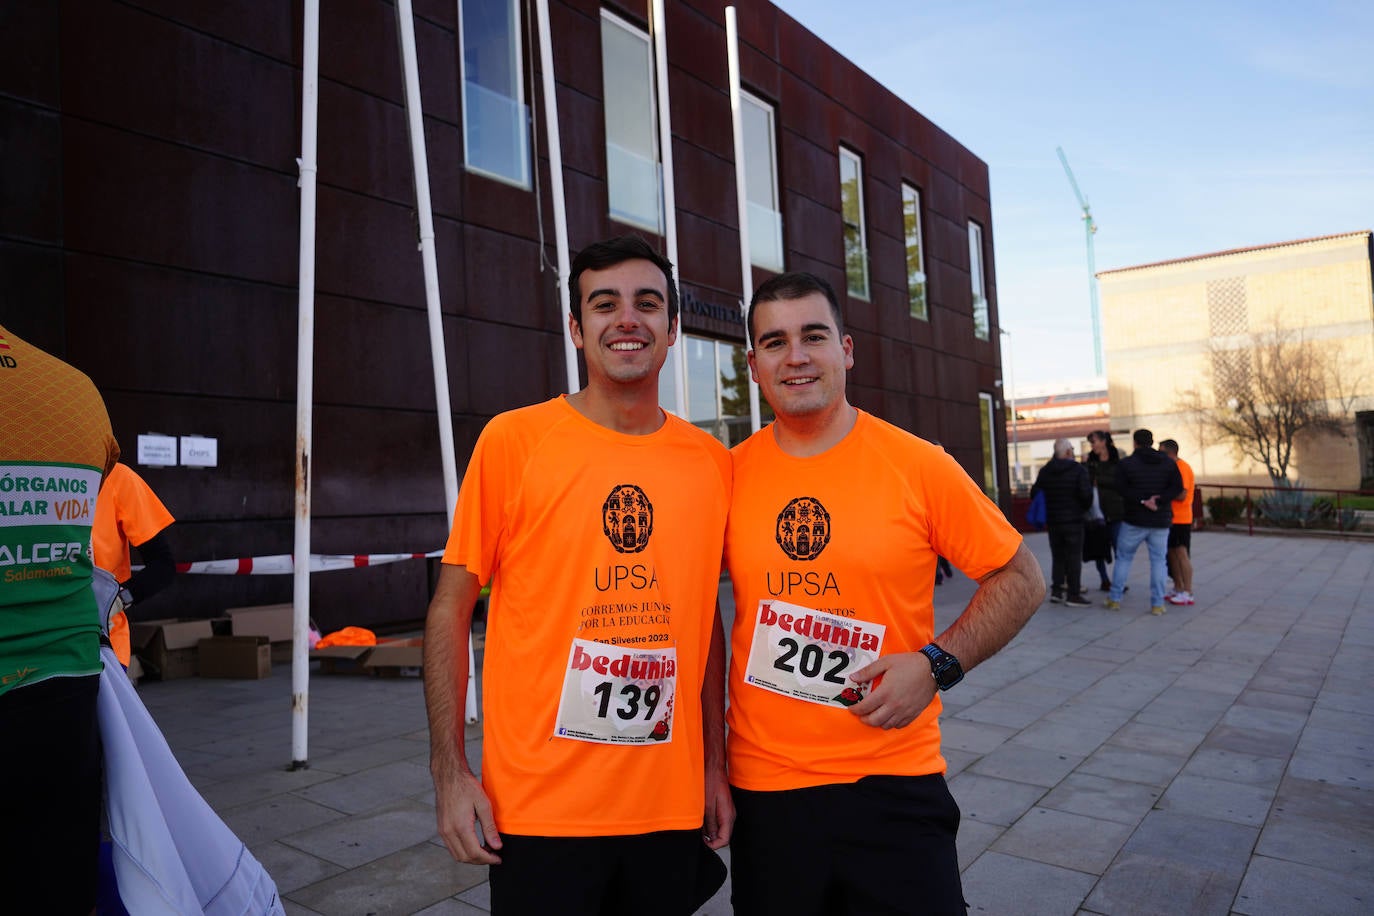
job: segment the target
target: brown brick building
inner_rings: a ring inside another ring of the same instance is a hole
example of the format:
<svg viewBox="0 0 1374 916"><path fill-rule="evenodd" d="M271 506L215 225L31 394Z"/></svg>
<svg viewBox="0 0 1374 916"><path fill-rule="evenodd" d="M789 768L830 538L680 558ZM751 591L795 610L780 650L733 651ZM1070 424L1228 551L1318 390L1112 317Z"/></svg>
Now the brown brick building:
<svg viewBox="0 0 1374 916"><path fill-rule="evenodd" d="M0 17L0 144L7 175L0 187L0 323L84 369L102 389L130 464L141 432L217 438L216 468L138 468L180 520L171 535L180 560L283 554L292 551L302 34L301 6L237 0L70 0L6 6ZM1006 494L1004 419L995 395L1001 378L988 169L978 158L769 2L746 0L738 7L754 283L778 268L817 271L840 290L858 356L849 394L857 405L946 446L992 492ZM394 6L375 0L324 4L321 19L313 509L316 553L382 553L440 547L447 533ZM517 0L417 0L415 24L459 472L483 424L498 411L547 398L565 389L564 306L554 300L553 230L537 32ZM667 4L668 83L690 418L730 439L740 435L741 274L724 3L680 0ZM655 138L647 3L550 2L570 248L632 230L662 246L661 159ZM430 571L418 561L314 576L312 612L325 628L421 617ZM138 615L211 615L228 606L290 600L290 577L185 576Z"/></svg>

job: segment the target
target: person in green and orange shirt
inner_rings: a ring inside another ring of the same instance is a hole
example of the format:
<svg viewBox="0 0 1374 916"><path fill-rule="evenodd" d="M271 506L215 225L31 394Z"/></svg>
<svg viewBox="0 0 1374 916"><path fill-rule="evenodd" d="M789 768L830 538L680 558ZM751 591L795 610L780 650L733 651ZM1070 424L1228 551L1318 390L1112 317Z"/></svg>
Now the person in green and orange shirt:
<svg viewBox="0 0 1374 916"><path fill-rule="evenodd" d="M739 914L965 913L955 843L960 812L943 779L938 696L1006 644L1040 605L1045 587L1037 562L999 510L946 451L849 404L846 395L847 372L854 364L854 350L830 284L809 273L776 275L758 288L749 309L749 366L777 420L733 449L734 491L726 538L726 557L736 599L729 676L728 759L737 815L731 847L733 904ZM935 632L932 583L941 554L980 583L968 606L944 632Z"/></svg>
<svg viewBox="0 0 1374 916"><path fill-rule="evenodd" d="M83 373L0 327L0 731L5 747L0 756L0 782L5 791L4 829L0 831L0 885L16 901L27 888L44 913L85 914L94 909L100 832L101 756L97 716L101 625L92 586L91 527L100 483L118 459L119 451L104 404L94 385Z"/></svg>
<svg viewBox="0 0 1374 916"><path fill-rule="evenodd" d="M678 306L671 264L638 238L592 244L574 259L570 280L570 331L585 360L587 385L578 392L498 415L484 428L467 467L425 632L424 674L439 833L456 860L490 866L491 905L494 914L691 913L723 883L726 868L714 852L729 840L733 811L724 762L724 638L716 601L731 480L729 455L716 439L658 407L658 376L677 334ZM482 680L483 746L480 779L465 759L462 715L467 687L467 648L474 604L487 582L491 587Z"/></svg>

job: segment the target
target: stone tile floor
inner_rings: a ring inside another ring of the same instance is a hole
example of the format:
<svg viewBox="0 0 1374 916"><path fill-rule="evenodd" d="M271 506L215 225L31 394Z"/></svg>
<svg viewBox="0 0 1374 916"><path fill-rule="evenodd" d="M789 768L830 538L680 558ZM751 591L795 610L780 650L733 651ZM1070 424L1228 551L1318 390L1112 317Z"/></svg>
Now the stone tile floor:
<svg viewBox="0 0 1374 916"><path fill-rule="evenodd" d="M1197 605L1149 615L1144 553L1139 554L1123 611L1046 604L1011 645L947 695L943 724L951 787L964 812L959 844L966 898L975 914L1248 914L1369 914L1374 908L1374 543L1320 538L1258 537L1205 530L1194 535ZM490 910L485 870L453 862L436 838L422 690L418 680L316 675L311 678L308 770L286 771L291 754L291 679L288 665L261 681L186 680L143 684L139 690L193 782L272 873L291 915L482 914ZM937 622L942 627L961 611L974 585L960 575L935 591ZM701 913L729 914L728 883ZM481 727L467 729L469 757L480 758ZM1046 536L1030 535L1027 540L1048 569Z"/></svg>

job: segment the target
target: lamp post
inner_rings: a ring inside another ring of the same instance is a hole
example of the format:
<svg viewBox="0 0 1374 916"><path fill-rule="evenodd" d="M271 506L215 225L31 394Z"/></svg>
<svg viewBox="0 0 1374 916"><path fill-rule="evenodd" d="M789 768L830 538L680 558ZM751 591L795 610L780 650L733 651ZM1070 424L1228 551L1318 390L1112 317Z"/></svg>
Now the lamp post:
<svg viewBox="0 0 1374 916"><path fill-rule="evenodd" d="M1002 336L1006 338L1007 357L1006 362L1008 384L1004 390L1004 399L1009 403L1011 416L1013 441L1013 474L1012 487L1014 493L1018 487L1020 480L1019 440L1017 422L1017 414L1015 403L1014 363L1011 342L1011 332L1005 329L999 329Z"/></svg>

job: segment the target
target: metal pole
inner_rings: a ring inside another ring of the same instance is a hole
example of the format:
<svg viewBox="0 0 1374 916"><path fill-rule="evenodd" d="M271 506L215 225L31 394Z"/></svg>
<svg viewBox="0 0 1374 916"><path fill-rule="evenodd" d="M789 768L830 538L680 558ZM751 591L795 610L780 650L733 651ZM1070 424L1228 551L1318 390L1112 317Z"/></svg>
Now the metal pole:
<svg viewBox="0 0 1374 916"><path fill-rule="evenodd" d="M1014 365L1014 352L1011 341L1011 332L1005 329L999 329L1001 334L1006 338L1007 348L1007 385L1004 391L1004 397L1010 406L1012 423L1014 475L1012 487L1014 493L1019 483L1021 467L1019 449L1019 440L1015 402Z"/></svg>
<svg viewBox="0 0 1374 916"><path fill-rule="evenodd" d="M660 155L662 166L661 188L664 213L664 232L668 259L674 265L680 291L682 280L682 266L678 259L673 157L664 0L652 0L652 34L655 63ZM685 352L685 335L679 313L677 342L669 351L669 360L676 387L675 410L678 416L687 419L686 389L687 379Z"/></svg>
<svg viewBox="0 0 1374 916"><path fill-rule="evenodd" d="M561 151L561 139L558 118L548 0L536 0L544 108L550 172L557 262L558 313L562 328L568 393L574 393L580 389L576 348L573 342L566 312L570 305L568 286L570 260Z"/></svg>
<svg viewBox="0 0 1374 916"><path fill-rule="evenodd" d="M727 6L725 12L726 22L727 54L734 148L742 290L741 311L746 323L745 348L750 347L749 330L747 326L747 309L753 295L752 280L752 266L746 181L745 156L742 121L742 106L736 10L734 6ZM757 432L761 427L759 389L750 372L748 380L751 431Z"/></svg>
<svg viewBox="0 0 1374 916"><path fill-rule="evenodd" d="M311 457L313 413L313 356L318 95L319 0L304 0L302 78L302 154L298 162L301 199L299 252L297 406L296 421L294 561L293 574L292 725L292 757L290 769L307 768L309 668L308 657L311 493Z"/></svg>
<svg viewBox="0 0 1374 916"><path fill-rule="evenodd" d="M411 0L397 0L396 13L401 51L404 96L411 150L419 229L419 249L421 253L432 361L447 523L451 531L459 491L456 469L449 384L437 271L434 228L428 171ZM468 641L469 675L465 712L468 722L477 721L475 669L472 647Z"/></svg>

